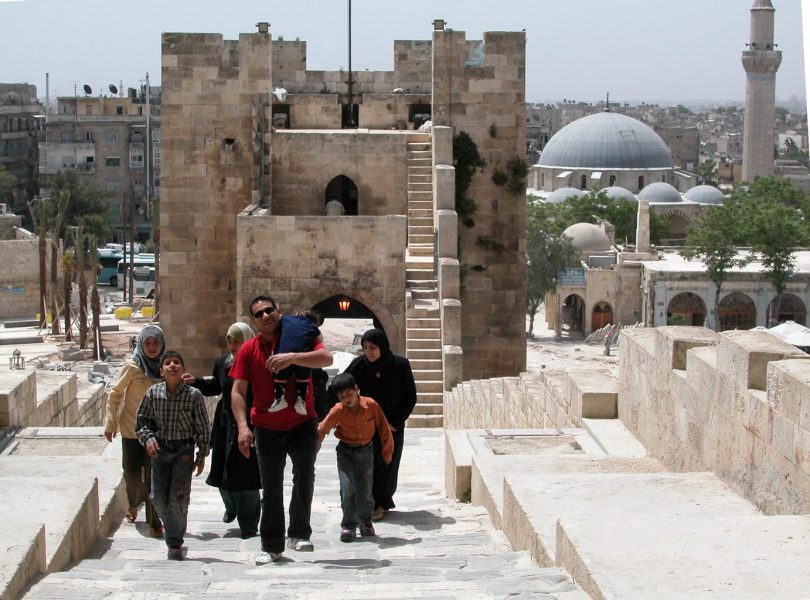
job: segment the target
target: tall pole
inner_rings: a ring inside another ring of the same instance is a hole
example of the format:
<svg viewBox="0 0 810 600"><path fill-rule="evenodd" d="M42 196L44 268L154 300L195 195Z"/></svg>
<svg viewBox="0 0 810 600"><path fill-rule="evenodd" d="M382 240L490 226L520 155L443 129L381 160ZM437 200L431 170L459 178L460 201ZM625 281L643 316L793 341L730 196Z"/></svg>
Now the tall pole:
<svg viewBox="0 0 810 600"><path fill-rule="evenodd" d="M151 144L150 121L150 98L151 94L150 90L149 75L147 71L146 76L146 135L145 158L146 163L145 168L145 209L147 219L151 219L151 191L152 185L151 172Z"/></svg>
<svg viewBox="0 0 810 600"><path fill-rule="evenodd" d="M355 126L354 120L353 99L353 86L352 63L352 31L351 4L351 0L348 0L348 98L349 120L349 126Z"/></svg>

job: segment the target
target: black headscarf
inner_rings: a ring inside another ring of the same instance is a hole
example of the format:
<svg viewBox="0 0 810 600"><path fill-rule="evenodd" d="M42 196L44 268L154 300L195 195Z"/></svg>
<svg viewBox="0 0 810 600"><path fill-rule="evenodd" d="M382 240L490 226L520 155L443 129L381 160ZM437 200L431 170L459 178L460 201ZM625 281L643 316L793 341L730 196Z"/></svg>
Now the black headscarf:
<svg viewBox="0 0 810 600"><path fill-rule="evenodd" d="M390 345L386 335L382 330L374 328L366 331L361 338L361 343L369 342L377 346L380 350L380 357L377 361L371 362L364 354L363 358L366 365L373 371L377 373L390 362L392 354L390 349Z"/></svg>

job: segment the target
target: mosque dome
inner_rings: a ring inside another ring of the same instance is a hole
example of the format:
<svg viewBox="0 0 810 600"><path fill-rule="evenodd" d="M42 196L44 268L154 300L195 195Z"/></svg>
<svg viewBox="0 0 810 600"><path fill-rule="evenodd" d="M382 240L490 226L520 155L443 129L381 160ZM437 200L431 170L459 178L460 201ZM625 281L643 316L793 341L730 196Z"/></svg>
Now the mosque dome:
<svg viewBox="0 0 810 600"><path fill-rule="evenodd" d="M684 195L685 198L693 202L704 204L709 204L718 205L723 203L724 196L721 190L713 186L707 185L698 185L688 190Z"/></svg>
<svg viewBox="0 0 810 600"><path fill-rule="evenodd" d="M574 224L568 227L562 234L571 239L573 247L578 250L594 252L610 250L610 242L608 237L602 228L594 224L584 222Z"/></svg>
<svg viewBox="0 0 810 600"><path fill-rule="evenodd" d="M664 182L655 182L648 185L641 190L638 195L638 200L647 200L650 204L663 203L679 203L683 200L681 194L675 187L668 183Z"/></svg>
<svg viewBox="0 0 810 600"><path fill-rule="evenodd" d="M586 191L571 187L562 187L552 192L546 199L546 203L560 204L572 196L580 197L586 194Z"/></svg>
<svg viewBox="0 0 810 600"><path fill-rule="evenodd" d="M634 194L625 188L617 186L612 186L602 189L606 193L608 197L614 200L630 201L635 202L636 198Z"/></svg>
<svg viewBox="0 0 810 600"><path fill-rule="evenodd" d="M673 162L670 150L660 136L644 123L628 116L611 112L600 112L578 119L559 130L547 143L538 162L540 166L591 169L632 169L673 168Z"/></svg>

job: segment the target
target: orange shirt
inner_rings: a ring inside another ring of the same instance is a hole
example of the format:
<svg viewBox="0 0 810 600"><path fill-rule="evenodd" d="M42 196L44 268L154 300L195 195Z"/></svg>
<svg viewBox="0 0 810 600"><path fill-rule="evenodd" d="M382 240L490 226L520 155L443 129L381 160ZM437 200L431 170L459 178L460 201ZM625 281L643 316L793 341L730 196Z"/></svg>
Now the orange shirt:
<svg viewBox="0 0 810 600"><path fill-rule="evenodd" d="M332 408L326 417L318 426L319 439L322 443L324 438L332 429L336 428L335 436L343 442L353 445L365 445L372 441L376 429L379 433L382 444L382 457L386 464L391 463L394 446L390 427L379 405L371 398L360 396L358 405L354 410L346 407L343 403L339 402Z"/></svg>

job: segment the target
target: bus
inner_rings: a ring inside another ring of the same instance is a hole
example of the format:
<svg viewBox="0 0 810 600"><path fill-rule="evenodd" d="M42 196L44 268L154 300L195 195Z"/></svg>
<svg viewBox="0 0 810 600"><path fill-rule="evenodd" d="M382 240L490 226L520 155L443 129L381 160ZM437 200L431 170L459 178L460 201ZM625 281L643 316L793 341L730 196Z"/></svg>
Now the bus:
<svg viewBox="0 0 810 600"><path fill-rule="evenodd" d="M147 266L135 266L133 274L133 280L134 296L139 297L144 297L148 299L153 299L155 294L155 268Z"/></svg>
<svg viewBox="0 0 810 600"><path fill-rule="evenodd" d="M98 249L98 268L97 283L100 284L110 285L112 287L117 287L119 279L118 272L118 264L123 258L123 254L109 249Z"/></svg>
<svg viewBox="0 0 810 600"><path fill-rule="evenodd" d="M127 257L126 261L122 259L117 263L117 288L122 289L124 285L125 273L130 264L130 258L134 268L135 267L155 267L155 255L152 253L144 253L140 254L136 254L132 257Z"/></svg>

